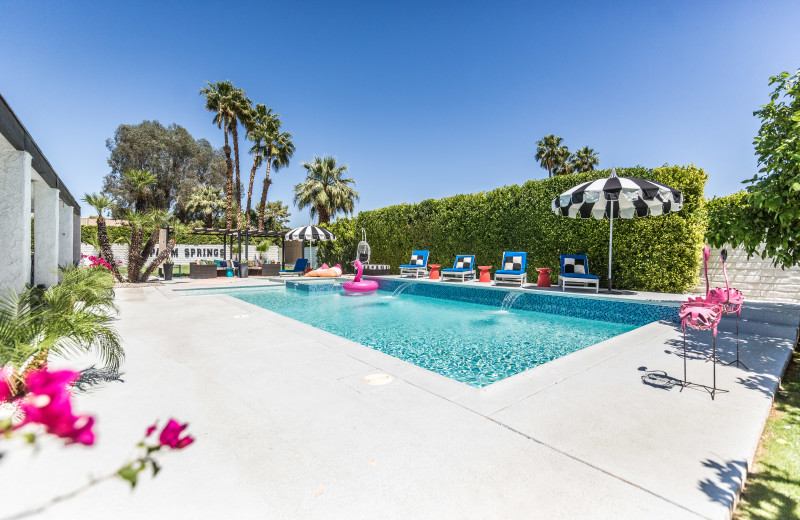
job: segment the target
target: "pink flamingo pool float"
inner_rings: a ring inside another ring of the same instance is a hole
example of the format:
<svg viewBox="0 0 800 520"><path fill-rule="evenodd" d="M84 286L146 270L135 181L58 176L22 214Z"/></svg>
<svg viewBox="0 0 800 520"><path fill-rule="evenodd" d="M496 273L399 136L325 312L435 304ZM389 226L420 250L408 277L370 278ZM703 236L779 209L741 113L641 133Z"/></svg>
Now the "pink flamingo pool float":
<svg viewBox="0 0 800 520"><path fill-rule="evenodd" d="M368 280L362 281L361 279L363 270L363 266L360 260L355 260L355 267L358 269L354 281L346 282L342 285L345 291L355 293L367 293L376 291L378 288L378 283L374 281Z"/></svg>

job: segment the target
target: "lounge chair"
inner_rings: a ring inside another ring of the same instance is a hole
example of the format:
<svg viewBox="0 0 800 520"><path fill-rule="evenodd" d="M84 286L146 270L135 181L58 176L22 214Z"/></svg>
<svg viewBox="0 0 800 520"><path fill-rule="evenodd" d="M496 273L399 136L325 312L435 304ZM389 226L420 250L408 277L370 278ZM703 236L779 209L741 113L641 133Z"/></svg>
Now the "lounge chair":
<svg viewBox="0 0 800 520"><path fill-rule="evenodd" d="M400 275L402 276L407 274L415 277L426 276L427 272L429 250L413 250L409 264L400 265Z"/></svg>
<svg viewBox="0 0 800 520"><path fill-rule="evenodd" d="M297 260L292 270L283 270L279 271L279 276L303 276L305 272L305 269L308 263L308 259L302 258Z"/></svg>
<svg viewBox="0 0 800 520"><path fill-rule="evenodd" d="M443 281L446 277L460 278L463 283L469 276L469 279L475 279L475 273L474 266L475 264L474 255L458 255L455 260L453 268L446 268L441 270L441 276Z"/></svg>
<svg viewBox="0 0 800 520"><path fill-rule="evenodd" d="M527 263L527 254L524 252L503 252L501 269L495 271L494 279L495 285L499 282L519 282L521 288L527 281L527 275L526 271Z"/></svg>
<svg viewBox="0 0 800 520"><path fill-rule="evenodd" d="M589 274L588 263L588 259L586 255L561 255L561 273L558 280L563 292L567 286L578 288L586 288L591 289L593 285L597 294L599 291L599 280L598 276Z"/></svg>

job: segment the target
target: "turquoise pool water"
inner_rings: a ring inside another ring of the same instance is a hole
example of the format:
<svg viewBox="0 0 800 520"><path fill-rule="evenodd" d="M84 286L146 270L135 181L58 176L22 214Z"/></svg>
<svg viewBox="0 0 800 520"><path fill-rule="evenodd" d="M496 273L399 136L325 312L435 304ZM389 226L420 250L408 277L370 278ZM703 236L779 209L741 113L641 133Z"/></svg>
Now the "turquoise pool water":
<svg viewBox="0 0 800 520"><path fill-rule="evenodd" d="M313 326L475 387L482 387L631 330L638 326L523 310L502 310L496 306L402 294L393 297L387 290L364 296L351 296L336 292L313 293L284 287L254 289L189 291L184 294L226 294Z"/></svg>

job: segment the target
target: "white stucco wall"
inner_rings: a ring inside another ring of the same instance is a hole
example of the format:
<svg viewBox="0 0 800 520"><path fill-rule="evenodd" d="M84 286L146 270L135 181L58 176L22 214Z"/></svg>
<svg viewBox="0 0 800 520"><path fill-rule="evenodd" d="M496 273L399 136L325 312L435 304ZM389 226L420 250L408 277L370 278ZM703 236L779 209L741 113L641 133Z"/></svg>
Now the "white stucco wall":
<svg viewBox="0 0 800 520"><path fill-rule="evenodd" d="M746 252L742 249L735 249L728 246L728 258L726 265L730 286L739 289L744 295L746 299L782 302L800 303L800 266L784 270L773 266L770 258L762 260L759 256L754 256L748 260ZM709 283L711 288L724 287L725 283L720 255L721 249L712 248L708 265ZM706 284L702 265L695 293L705 293Z"/></svg>
<svg viewBox="0 0 800 520"><path fill-rule="evenodd" d="M0 292L12 289L19 291L30 281L31 269L31 166L32 156L26 152L16 150L0 135L0 245Z"/></svg>
<svg viewBox="0 0 800 520"><path fill-rule="evenodd" d="M177 244L171 257L174 264L181 265L187 265L198 260L222 260L222 245L207 245ZM280 246L271 246L267 252L261 253L257 252L254 246L249 248L248 255L248 260L254 260L261 257L266 261L281 262ZM123 265L127 265L128 249L128 244L111 244L112 252L116 260L121 260ZM91 244L81 243L81 255L99 256L98 252ZM237 256L231 255L229 247L227 253L228 258ZM158 252L154 252L150 259L154 258ZM242 259L246 258L243 250Z"/></svg>
<svg viewBox="0 0 800 520"><path fill-rule="evenodd" d="M73 263L73 252L74 246L73 242L74 222L74 211L72 207L59 200L59 221L58 230L59 234L58 247L58 265L63 266L69 265Z"/></svg>
<svg viewBox="0 0 800 520"><path fill-rule="evenodd" d="M44 181L36 180L32 184L34 223L34 284L49 286L58 282L57 268L58 262L60 206L59 191L48 186Z"/></svg>

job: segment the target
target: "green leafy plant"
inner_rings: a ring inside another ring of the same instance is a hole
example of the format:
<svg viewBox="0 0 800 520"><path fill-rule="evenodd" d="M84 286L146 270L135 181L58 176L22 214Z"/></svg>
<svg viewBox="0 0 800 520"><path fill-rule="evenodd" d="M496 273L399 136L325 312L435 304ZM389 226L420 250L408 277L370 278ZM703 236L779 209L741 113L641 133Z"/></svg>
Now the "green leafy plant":
<svg viewBox="0 0 800 520"><path fill-rule="evenodd" d="M775 265L786 268L800 264L800 186L800 69L794 73L784 72L770 78L769 84L774 87L769 102L753 113L761 120L761 126L754 140L755 151L760 165L759 174L743 182L748 185L745 192L724 200L730 203L728 207L723 207L723 200L714 205L715 214L709 224L708 240L713 246L720 246L727 242L734 247L743 247L750 257L757 254L764 258L771 257Z"/></svg>
<svg viewBox="0 0 800 520"><path fill-rule="evenodd" d="M399 205L361 212L354 218L342 219L327 225L337 236L336 242L322 242L319 247L320 261L346 266L354 259L361 228L365 228L372 251L372 262L391 265L394 273L398 273L398 266L408 262L412 249L427 249L431 251L429 262L451 266L456 254L475 254L477 262L497 266L503 251L526 251L528 255L528 276L535 279L535 267L549 267L560 272L560 254L587 253L591 272L601 277L601 285L607 283L608 259L608 221L579 220L556 216L551 211L551 200L578 183L609 176L609 171L596 171L527 182L522 185L505 186L491 191ZM617 169L618 175L651 179L682 190L685 198L683 211L663 216L614 221L614 279L615 287L651 291L683 292L696 283L706 226L703 190L707 177L703 170L692 166L665 166L653 169L638 167Z"/></svg>

